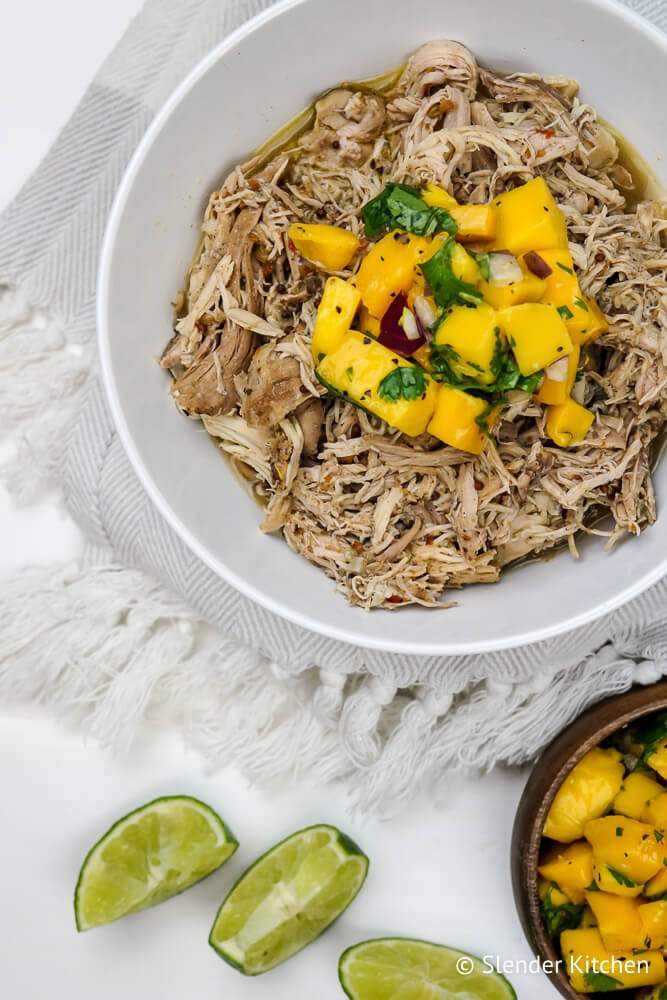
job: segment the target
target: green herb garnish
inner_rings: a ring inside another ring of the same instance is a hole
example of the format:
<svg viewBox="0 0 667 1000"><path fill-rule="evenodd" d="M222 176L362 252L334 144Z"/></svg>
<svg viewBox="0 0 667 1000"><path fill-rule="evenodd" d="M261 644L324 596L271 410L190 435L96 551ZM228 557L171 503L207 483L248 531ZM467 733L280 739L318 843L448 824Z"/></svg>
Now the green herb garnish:
<svg viewBox="0 0 667 1000"><path fill-rule="evenodd" d="M555 883L551 883L542 902L542 908L548 932L552 937L558 936L562 931L577 928L584 908L584 904L578 905L569 903L558 906L552 902L552 893L559 888Z"/></svg>
<svg viewBox="0 0 667 1000"><path fill-rule="evenodd" d="M427 386L427 380L423 371L415 366L397 368L382 379L378 387L378 395L383 399L390 402L396 402L402 399L409 401L416 400L425 393Z"/></svg>
<svg viewBox="0 0 667 1000"><path fill-rule="evenodd" d="M584 973L584 981L586 985L591 987L597 992L608 992L623 988L623 983L616 979L601 972L590 970Z"/></svg>
<svg viewBox="0 0 667 1000"><path fill-rule="evenodd" d="M558 307L557 311L563 320L569 320L575 317L574 315L567 305L562 306Z"/></svg>
<svg viewBox="0 0 667 1000"><path fill-rule="evenodd" d="M578 297L573 300L576 306L585 311L589 313L589 306L580 298Z"/></svg>
<svg viewBox="0 0 667 1000"><path fill-rule="evenodd" d="M454 273L452 263L452 256L455 245L454 240L448 239L429 260L419 266L431 288L436 302L441 309L446 309L456 303L475 306L481 302L483 297L481 292L473 285L457 277Z"/></svg>
<svg viewBox="0 0 667 1000"><path fill-rule="evenodd" d="M632 888L636 887L637 883L623 874L623 873L612 867L607 865L607 869L617 883L622 886L628 888Z"/></svg>
<svg viewBox="0 0 667 1000"><path fill-rule="evenodd" d="M654 834L656 842L661 843L664 839L664 834L660 831L656 829L654 832Z"/></svg>
<svg viewBox="0 0 667 1000"><path fill-rule="evenodd" d="M622 837L623 835L623 827L617 827L615 833L617 838L618 837Z"/></svg>
<svg viewBox="0 0 667 1000"><path fill-rule="evenodd" d="M345 370L345 373L349 381L350 380L351 381L353 377L353 367L351 366Z"/></svg>
<svg viewBox="0 0 667 1000"><path fill-rule="evenodd" d="M486 252L481 252L469 251L474 258L479 268L482 279L488 282L490 279L490 254Z"/></svg>
<svg viewBox="0 0 667 1000"><path fill-rule="evenodd" d="M446 232L453 236L458 232L457 224L449 212L440 208L429 206L420 198L420 189L406 185L393 183L386 186L380 194L365 205L362 212L366 236L373 238L386 230L397 229L423 236L428 236L438 232Z"/></svg>
<svg viewBox="0 0 667 1000"><path fill-rule="evenodd" d="M562 270L571 275L574 275L574 271L569 267L559 262L557 262L557 266Z"/></svg>

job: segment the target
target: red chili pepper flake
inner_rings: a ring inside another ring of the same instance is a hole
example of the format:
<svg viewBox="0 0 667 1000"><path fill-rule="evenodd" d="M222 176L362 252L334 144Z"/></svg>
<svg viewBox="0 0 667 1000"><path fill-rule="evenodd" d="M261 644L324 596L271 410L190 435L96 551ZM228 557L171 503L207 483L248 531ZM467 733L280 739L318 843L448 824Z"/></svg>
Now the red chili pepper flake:
<svg viewBox="0 0 667 1000"><path fill-rule="evenodd" d="M288 241L288 248L292 253L296 253L297 249L295 244L294 243L290 238Z"/></svg>
<svg viewBox="0 0 667 1000"><path fill-rule="evenodd" d="M429 535L427 536L426 536L424 540L427 545L431 545L435 542L433 536Z"/></svg>
<svg viewBox="0 0 667 1000"><path fill-rule="evenodd" d="M387 598L387 603L396 604L403 603L403 598L398 595L393 595Z"/></svg>
<svg viewBox="0 0 667 1000"><path fill-rule="evenodd" d="M550 139L554 138L556 134L555 130L551 128L538 128L537 131L538 133L543 135L545 138Z"/></svg>
<svg viewBox="0 0 667 1000"><path fill-rule="evenodd" d="M252 191L258 191L260 186L259 181L255 178L253 178L249 180L248 185Z"/></svg>

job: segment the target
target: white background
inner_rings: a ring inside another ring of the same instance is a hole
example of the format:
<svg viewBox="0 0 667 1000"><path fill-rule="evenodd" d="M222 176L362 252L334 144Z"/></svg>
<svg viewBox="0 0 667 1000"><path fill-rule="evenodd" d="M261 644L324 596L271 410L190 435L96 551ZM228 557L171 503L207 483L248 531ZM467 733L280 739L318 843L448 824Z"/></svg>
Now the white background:
<svg viewBox="0 0 667 1000"><path fill-rule="evenodd" d="M389 934L413 935L514 962L531 958L514 911L509 874L509 846L513 816L526 775L507 772L453 782L440 809L426 801L392 822L361 821L349 816L343 791L273 788L269 794L256 792L232 771L205 777L201 761L184 752L175 734L150 732L128 757L119 760L48 719L40 710L9 711L0 712L0 859L0 993L12 1000L206 1000L210 998L292 1000L334 1000L343 996L336 979L337 958L343 948L363 938ZM361 896L336 927L290 963L260 980L246 980L222 963L207 945L208 932L219 901L242 869L257 853L296 828L318 821L335 822L357 839L371 857L371 873ZM3 5L3 40L0 72L0 207L5 205L44 154L102 60L140 7L140 1L21 0ZM200 796L221 812L241 841L241 848L225 868L181 897L115 925L79 937L74 928L71 900L79 865L88 848L114 819L153 796L181 791ZM16 511L0 488L0 575L7 576L23 565L76 556L80 542L77 531L51 499L28 511ZM557 996L541 974L511 976L520 997L540 1000Z"/></svg>

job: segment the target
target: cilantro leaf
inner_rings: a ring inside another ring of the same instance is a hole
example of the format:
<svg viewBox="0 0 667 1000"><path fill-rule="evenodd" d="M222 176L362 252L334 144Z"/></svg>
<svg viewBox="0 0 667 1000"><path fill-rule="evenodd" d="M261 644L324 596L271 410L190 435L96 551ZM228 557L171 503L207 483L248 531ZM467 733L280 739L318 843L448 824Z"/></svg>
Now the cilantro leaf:
<svg viewBox="0 0 667 1000"><path fill-rule="evenodd" d="M551 883L542 903L543 913L549 934L553 937L558 936L562 931L577 928L585 905L570 904L554 905L552 898L553 891L558 888L555 883Z"/></svg>
<svg viewBox="0 0 667 1000"><path fill-rule="evenodd" d="M490 254L486 252L481 252L469 251L476 261L479 268L482 279L488 282L490 279Z"/></svg>
<svg viewBox="0 0 667 1000"><path fill-rule="evenodd" d="M378 395L383 399L390 402L396 402L402 399L409 401L418 399L427 389L427 380L423 371L415 366L408 367L398 367L382 379L378 387Z"/></svg>
<svg viewBox="0 0 667 1000"><path fill-rule="evenodd" d="M622 886L628 888L632 888L636 887L637 883L623 874L623 873L612 867L607 864L607 869L617 883Z"/></svg>
<svg viewBox="0 0 667 1000"><path fill-rule="evenodd" d="M566 321L574 318L574 315L567 305L561 305L557 310L562 319Z"/></svg>
<svg viewBox="0 0 667 1000"><path fill-rule="evenodd" d="M473 285L457 277L454 273L452 263L452 256L455 243L449 238L428 261L419 265L432 290L436 302L441 309L446 309L456 303L475 306L481 302L483 297L481 292Z"/></svg>
<svg viewBox="0 0 667 1000"><path fill-rule="evenodd" d="M623 988L623 983L619 980L598 971L589 970L584 973L584 981L586 985L592 987L595 992L608 992Z"/></svg>
<svg viewBox="0 0 667 1000"><path fill-rule="evenodd" d="M443 209L429 206L421 199L419 189L406 185L393 183L386 186L380 194L365 205L362 212L366 236L373 238L386 230L397 229L423 236L428 236L440 231L455 235L458 229L457 224L449 212Z"/></svg>

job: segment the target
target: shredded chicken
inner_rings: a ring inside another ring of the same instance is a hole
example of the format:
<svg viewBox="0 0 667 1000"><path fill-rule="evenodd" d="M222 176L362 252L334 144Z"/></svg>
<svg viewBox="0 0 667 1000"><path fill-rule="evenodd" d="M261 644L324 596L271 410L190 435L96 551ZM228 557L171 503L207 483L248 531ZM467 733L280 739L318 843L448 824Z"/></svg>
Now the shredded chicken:
<svg viewBox="0 0 667 1000"><path fill-rule="evenodd" d="M566 544L576 559L579 533L604 534L610 546L654 523L657 511L650 473L667 413L667 260L664 211L632 189L632 176L620 162L616 139L590 106L580 101L574 81L519 73L504 75L479 67L472 53L455 41L432 41L413 53L390 93L375 93L349 85L328 92L316 102L312 128L267 163L236 167L211 198L203 222L201 244L177 302L174 332L159 362L172 373L171 393L183 412L198 417L266 507L263 531L281 531L289 545L332 577L349 601L362 607L445 606L448 589L497 581L506 565ZM545 177L567 218L572 252L585 293L596 297L611 324L589 353L585 376L575 387L575 396L596 414L588 439L569 450L553 446L545 434L543 409L524 392L511 392L493 441L476 459L426 436L411 440L343 400L326 396L314 373L309 343L326 274L309 265L290 247L286 230L293 221L323 221L344 226L363 238L360 210L389 180L443 184L462 202L485 202L538 174Z"/></svg>

